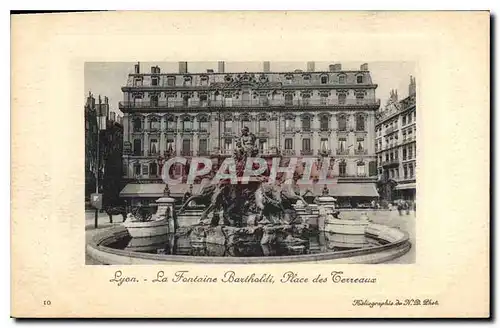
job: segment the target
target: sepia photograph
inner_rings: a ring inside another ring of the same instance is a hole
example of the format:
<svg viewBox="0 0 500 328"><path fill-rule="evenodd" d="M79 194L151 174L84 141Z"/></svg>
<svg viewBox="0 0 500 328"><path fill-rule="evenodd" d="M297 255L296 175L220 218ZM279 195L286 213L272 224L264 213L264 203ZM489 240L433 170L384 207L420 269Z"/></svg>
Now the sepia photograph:
<svg viewBox="0 0 500 328"><path fill-rule="evenodd" d="M415 263L416 175L416 64L412 62L343 63L339 62L194 62L180 61L163 63L85 63L85 224L87 264L159 264L173 262L204 263L257 263L326 261L330 263Z"/></svg>
<svg viewBox="0 0 500 328"><path fill-rule="evenodd" d="M491 314L490 285L490 70L490 12L288 11L119 11L105 12L33 14L12 17L11 254L11 317L19 318L488 318Z"/></svg>

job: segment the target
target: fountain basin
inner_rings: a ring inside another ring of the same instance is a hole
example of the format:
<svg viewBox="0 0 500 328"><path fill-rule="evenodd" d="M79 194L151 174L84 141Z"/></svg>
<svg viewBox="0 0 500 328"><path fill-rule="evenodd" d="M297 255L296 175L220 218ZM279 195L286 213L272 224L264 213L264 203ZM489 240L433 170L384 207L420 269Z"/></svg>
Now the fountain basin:
<svg viewBox="0 0 500 328"><path fill-rule="evenodd" d="M165 235L169 232L169 223L167 219L163 219L159 220L149 221L144 222L138 221L126 221L121 224L127 229L129 235L135 238L148 237L160 236Z"/></svg>
<svg viewBox="0 0 500 328"><path fill-rule="evenodd" d="M381 241L377 246L355 249L347 249L321 253L303 254L303 247L291 249L293 255L281 256L206 256L180 255L160 254L153 254L110 247L124 238L130 237L126 229L122 227L113 227L97 233L86 246L87 254L99 263L124 265L137 264L199 263L216 264L249 264L272 263L307 262L347 264L352 263L365 264L386 262L403 255L409 251L411 247L408 234L398 229L377 224L369 223L366 229L366 236ZM217 245L207 244L206 247L217 248Z"/></svg>

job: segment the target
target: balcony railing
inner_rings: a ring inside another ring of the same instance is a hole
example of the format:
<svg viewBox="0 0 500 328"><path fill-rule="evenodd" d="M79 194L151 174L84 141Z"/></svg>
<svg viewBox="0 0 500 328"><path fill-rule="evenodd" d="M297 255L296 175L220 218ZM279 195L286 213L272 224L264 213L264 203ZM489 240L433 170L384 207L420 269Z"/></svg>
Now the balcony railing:
<svg viewBox="0 0 500 328"><path fill-rule="evenodd" d="M266 102L251 100L233 100L229 102L220 100L202 101L192 101L188 103L181 100L159 101L125 101L119 102L119 108L122 109L134 108L138 109L145 108L174 108L179 107L183 108L198 107L280 107L307 107L312 106L317 107L340 106L380 106L380 99L350 99L343 101L336 99L329 100L326 102L314 99L309 101L299 100L288 101L280 99L281 100L270 100Z"/></svg>
<svg viewBox="0 0 500 328"><path fill-rule="evenodd" d="M181 156L192 156L192 153L194 153L190 150L181 150Z"/></svg>
<svg viewBox="0 0 500 328"><path fill-rule="evenodd" d="M284 149L283 151L283 155L288 156L294 156L296 152L295 151L294 149Z"/></svg>
<svg viewBox="0 0 500 328"><path fill-rule="evenodd" d="M199 150L198 152L198 156L209 156L210 154L211 153L207 150L206 149L202 150Z"/></svg>
<svg viewBox="0 0 500 328"><path fill-rule="evenodd" d="M355 149L354 152L355 155L365 155L367 154L367 150L365 149Z"/></svg>
<svg viewBox="0 0 500 328"><path fill-rule="evenodd" d="M391 160L390 160L382 162L382 166L394 166L399 165L399 159L393 159Z"/></svg>
<svg viewBox="0 0 500 328"><path fill-rule="evenodd" d="M349 155L349 150L347 149L343 150L337 149L336 152L337 155Z"/></svg>
<svg viewBox="0 0 500 328"><path fill-rule="evenodd" d="M302 150L300 151L301 155L311 155L313 154L313 150Z"/></svg>

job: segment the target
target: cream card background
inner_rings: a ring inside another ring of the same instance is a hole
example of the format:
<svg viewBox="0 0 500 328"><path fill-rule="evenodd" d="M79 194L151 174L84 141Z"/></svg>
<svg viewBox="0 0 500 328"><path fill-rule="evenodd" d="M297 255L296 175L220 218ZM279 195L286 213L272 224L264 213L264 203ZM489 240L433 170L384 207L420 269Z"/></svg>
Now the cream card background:
<svg viewBox="0 0 500 328"><path fill-rule="evenodd" d="M311 317L451 317L488 316L489 309L489 12L136 12L28 15L12 17L12 315L36 317L173 317L196 316L221 317L236 316ZM272 272L279 277L283 271L292 270L308 275L339 270L350 276L378 278L376 284L355 285L351 284L260 285L244 284L149 285L141 284L117 287L108 282L116 269L123 269L127 274L154 278L159 266L86 266L84 259L84 196L83 71L85 61L179 61L217 60L240 61L417 61L418 196L416 263L409 265L330 265L311 264L162 266L163 271L172 272L181 267L194 273L217 275L230 268L242 274ZM387 298L432 298L440 301L437 307L352 307L353 299L383 300ZM51 306L43 306L43 300L51 300Z"/></svg>

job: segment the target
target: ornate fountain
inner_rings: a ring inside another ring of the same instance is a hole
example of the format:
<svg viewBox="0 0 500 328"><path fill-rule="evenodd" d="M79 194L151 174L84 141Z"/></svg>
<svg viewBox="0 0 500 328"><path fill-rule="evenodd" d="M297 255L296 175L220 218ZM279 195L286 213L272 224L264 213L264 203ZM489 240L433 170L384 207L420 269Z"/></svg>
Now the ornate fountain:
<svg viewBox="0 0 500 328"><path fill-rule="evenodd" d="M268 183L265 175L250 177L248 182L244 178L245 167L248 158L259 157L259 151L255 144L256 138L245 126L232 155L236 168L237 183L231 183L230 179L221 181L215 184L207 183L203 186L199 194L189 197L177 212L177 217L190 208L190 204L203 205L204 209L198 223L175 231L177 235L189 235L190 243L206 243L222 245L228 247L239 246L243 243L259 243L263 245L276 245L294 250L298 252L305 249L308 240L309 222L305 222L298 217L293 204L298 200L307 205L304 199L293 191L293 179L284 182L283 176L275 183Z"/></svg>

